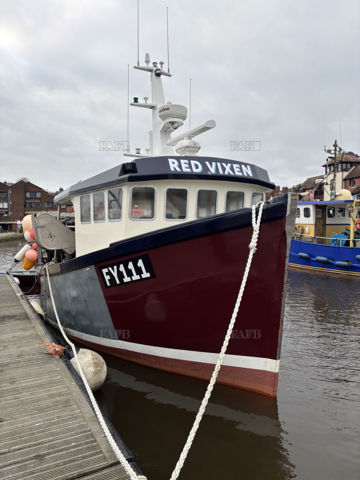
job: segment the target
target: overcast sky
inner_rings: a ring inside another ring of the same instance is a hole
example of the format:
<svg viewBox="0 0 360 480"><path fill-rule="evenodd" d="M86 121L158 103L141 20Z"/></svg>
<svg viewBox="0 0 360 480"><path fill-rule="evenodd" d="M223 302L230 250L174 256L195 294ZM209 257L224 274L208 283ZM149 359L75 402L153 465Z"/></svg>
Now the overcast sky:
<svg viewBox="0 0 360 480"><path fill-rule="evenodd" d="M201 0L140 0L140 58L149 52L152 61L166 60L166 6L169 6L171 79L164 78L166 100L187 105L189 100L189 78L192 77L192 126L214 118L218 127L197 138L203 146L199 154L231 158L257 164L268 170L271 180L277 184L290 186L301 182L307 177L323 173L322 164L326 157L322 147L331 145L336 137L345 149L360 153L360 13L358 0L222 0L218 2ZM0 181L16 181L23 176L49 190L65 187L121 163L124 159L121 152L99 151L99 141L126 141L127 65L136 65L136 0L0 0ZM151 115L149 110L133 109L130 113L130 141L132 147L146 147ZM141 97L150 95L150 85L147 74L130 69L130 95ZM230 141L261 141L261 151L230 151Z"/></svg>

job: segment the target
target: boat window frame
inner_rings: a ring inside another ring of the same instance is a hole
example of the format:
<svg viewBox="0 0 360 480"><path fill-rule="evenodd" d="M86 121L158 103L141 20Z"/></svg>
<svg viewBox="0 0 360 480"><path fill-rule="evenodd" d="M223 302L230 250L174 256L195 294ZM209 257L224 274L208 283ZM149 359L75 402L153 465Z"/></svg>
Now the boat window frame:
<svg viewBox="0 0 360 480"><path fill-rule="evenodd" d="M240 208L245 208L245 192L242 190L227 190L223 193L225 193L225 199L224 212L230 212L234 211L239 210L239 208L235 209L231 210L227 210L227 206L228 194L231 193L237 193L242 194L242 205Z"/></svg>
<svg viewBox="0 0 360 480"><path fill-rule="evenodd" d="M112 222L118 222L122 220L123 219L124 201L124 191L123 187L115 187L111 188L106 189L106 196L107 202L106 201L107 216L106 214L107 221ZM120 198L120 217L118 218L110 219L109 216L109 211L110 213L109 206L109 191L115 190L119 189L121 193Z"/></svg>
<svg viewBox="0 0 360 480"><path fill-rule="evenodd" d="M329 218L335 218L336 214L336 207L332 205L331 205L327 207L326 217ZM333 212L334 213L330 215L330 209Z"/></svg>
<svg viewBox="0 0 360 480"><path fill-rule="evenodd" d="M92 211L92 196L90 193L86 193L79 196L79 203L80 223L83 224L91 224L92 222L92 217L91 213ZM83 219L82 221L82 210L81 199L86 196L89 197L89 220L84 221Z"/></svg>
<svg viewBox="0 0 360 480"><path fill-rule="evenodd" d="M92 192L91 196L92 198L92 206L91 211L92 215L92 219L94 223L104 223L106 220L106 213L105 196L105 192L104 190L100 190L98 191ZM97 220L99 219L95 219L95 205L94 196L101 194L102 194L103 198L103 219Z"/></svg>
<svg viewBox="0 0 360 480"><path fill-rule="evenodd" d="M303 217L308 219L311 218L311 208L308 206L304 206L303 209Z"/></svg>
<svg viewBox="0 0 360 480"><path fill-rule="evenodd" d="M155 221L157 212L156 211L157 193L157 189L158 188L153 185L147 185L143 186L137 185L135 185L131 187L130 192L128 210L128 218L132 221L138 222L139 221ZM137 188L149 188L153 190L154 192L153 214L153 217L139 218L141 217L133 217L131 213L132 211L132 205L133 191Z"/></svg>
<svg viewBox="0 0 360 480"><path fill-rule="evenodd" d="M195 211L195 219L199 219L208 218L218 213L219 196L219 191L215 189L207 188L198 188L196 191ZM198 200L199 192L201 191L206 191L215 192L216 194L215 209L215 213L210 215L208 215L201 217L198 216Z"/></svg>
<svg viewBox="0 0 360 480"><path fill-rule="evenodd" d="M253 191L251 195L251 206L255 205L260 202L264 201L264 192L259 192ZM261 195L262 197L262 199L254 203L253 199L254 195Z"/></svg>
<svg viewBox="0 0 360 480"><path fill-rule="evenodd" d="M189 217L189 198L190 194L189 189L185 187L175 186L169 186L165 188L163 217L164 217L165 221L186 221ZM167 206L167 196L169 189L174 190L185 190L186 192L186 214L184 218L169 218L166 216Z"/></svg>

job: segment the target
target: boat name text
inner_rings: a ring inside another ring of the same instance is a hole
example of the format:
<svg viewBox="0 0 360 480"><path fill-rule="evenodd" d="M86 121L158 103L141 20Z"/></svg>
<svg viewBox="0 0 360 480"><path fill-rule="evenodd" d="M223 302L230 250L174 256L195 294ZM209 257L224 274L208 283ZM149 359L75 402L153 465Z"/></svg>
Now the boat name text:
<svg viewBox="0 0 360 480"><path fill-rule="evenodd" d="M203 164L196 160L193 160L168 158L169 167L172 172L191 173L201 174L202 173L213 175L242 176L253 176L252 170L250 165L212 161L205 161Z"/></svg>
<svg viewBox="0 0 360 480"><path fill-rule="evenodd" d="M117 262L100 268L101 273L103 277L106 288L119 286L152 278L155 278L155 274L149 257L148 255L141 255L143 256L134 257L121 262Z"/></svg>

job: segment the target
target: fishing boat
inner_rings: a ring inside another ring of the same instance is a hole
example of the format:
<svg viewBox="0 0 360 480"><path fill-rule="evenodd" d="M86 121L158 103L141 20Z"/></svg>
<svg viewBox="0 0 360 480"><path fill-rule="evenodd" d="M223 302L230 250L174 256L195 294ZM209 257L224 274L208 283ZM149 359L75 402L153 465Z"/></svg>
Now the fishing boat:
<svg viewBox="0 0 360 480"><path fill-rule="evenodd" d="M325 152L330 154L325 164L325 176L316 176L316 184L314 189L304 193L309 201L301 201L297 203L294 237L291 243L289 263L290 267L348 276L360 277L360 202L355 193L353 198L351 191L343 187L359 166L359 157L352 152L345 152L335 140L333 147L329 149L325 148ZM319 190L322 194L318 195Z"/></svg>
<svg viewBox="0 0 360 480"><path fill-rule="evenodd" d="M297 207L294 238L291 243L289 262L290 267L348 276L360 277L360 200L351 200L351 193L342 191L342 199L323 201L308 201L298 202Z"/></svg>
<svg viewBox="0 0 360 480"><path fill-rule="evenodd" d="M288 194L266 202L266 194L274 189L266 170L248 162L197 155L201 147L195 137L215 127L215 122L210 120L179 135L172 134L185 123L187 107L165 101L161 77L171 75L160 62L151 62L147 53L144 64L134 68L148 74L151 82L151 102L147 96L142 103L137 96L130 105L150 110L153 115L149 149L125 152L132 159L78 183L60 193L54 200L59 203L72 202L75 213L75 233L46 213L33 218L32 223L41 256L50 277L42 276L41 302L47 321L56 326L55 308L68 335L83 344L117 357L167 371L201 379L209 379L221 348L243 277L252 237L254 217L262 212L259 238L241 304L218 378L218 382L275 397L277 392L283 321L283 303L287 261L295 214L295 199Z"/></svg>

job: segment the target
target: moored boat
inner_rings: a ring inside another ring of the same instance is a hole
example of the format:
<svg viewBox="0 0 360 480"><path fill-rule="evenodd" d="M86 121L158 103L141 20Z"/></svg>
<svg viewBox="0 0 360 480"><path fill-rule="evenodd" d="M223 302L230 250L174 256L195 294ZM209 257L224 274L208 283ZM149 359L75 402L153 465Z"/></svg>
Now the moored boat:
<svg viewBox="0 0 360 480"><path fill-rule="evenodd" d="M360 277L360 201L350 199L350 192L346 198L341 199L324 201L310 201L298 202L294 237L291 243L289 262L289 266L303 269L348 276Z"/></svg>
<svg viewBox="0 0 360 480"><path fill-rule="evenodd" d="M144 66L134 67L150 74L152 95L151 103L134 101L132 105L152 110L152 130L150 134L150 147L145 154L140 151L125 153L135 158L77 184L58 195L56 202L72 201L75 212L75 233L47 214L33 218L33 226L41 257L46 262L54 296L52 303L46 276L42 278L41 302L48 321L55 324L54 303L68 335L80 342L113 355L159 369L203 379L209 379L220 351L242 279L252 237L254 212L263 210L257 248L240 308L218 381L227 385L251 390L274 397L277 391L283 320L283 301L288 250L293 228L295 205L293 198L286 195L265 203L265 195L274 188L265 170L253 164L229 159L197 156L201 145L193 138L216 126L212 119L176 137L171 136L185 121L187 112L184 106L166 103L162 86L162 75L168 75L161 64L151 63L147 54Z"/></svg>

